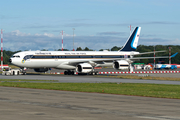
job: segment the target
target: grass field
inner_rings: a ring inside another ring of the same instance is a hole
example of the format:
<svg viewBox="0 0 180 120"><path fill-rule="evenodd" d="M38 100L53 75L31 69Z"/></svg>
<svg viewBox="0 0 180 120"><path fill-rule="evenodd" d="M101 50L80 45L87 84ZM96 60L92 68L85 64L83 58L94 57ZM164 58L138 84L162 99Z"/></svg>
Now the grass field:
<svg viewBox="0 0 180 120"><path fill-rule="evenodd" d="M171 85L157 84L153 84L127 83L52 83L55 81L51 81L51 83L38 83L38 81L34 80L29 80L32 81L36 81L37 83L24 82L28 80L15 80L13 81L0 79L0 86L16 87L25 88L41 89L56 90L68 91L83 92L101 93L112 94L126 95L141 96L152 97L163 98L167 98L180 99L180 85Z"/></svg>
<svg viewBox="0 0 180 120"><path fill-rule="evenodd" d="M132 75L97 75L97 77L105 77L114 78L129 79L135 79L150 80L161 80L176 81L180 81L180 78L165 77L158 77L146 76L144 77Z"/></svg>

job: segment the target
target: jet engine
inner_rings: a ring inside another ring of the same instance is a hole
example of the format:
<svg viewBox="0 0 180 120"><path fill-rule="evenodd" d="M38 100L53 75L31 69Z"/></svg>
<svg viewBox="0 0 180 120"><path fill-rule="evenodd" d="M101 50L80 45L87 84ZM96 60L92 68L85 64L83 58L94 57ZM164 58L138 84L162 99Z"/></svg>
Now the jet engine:
<svg viewBox="0 0 180 120"><path fill-rule="evenodd" d="M116 69L122 70L127 69L129 69L129 63L127 61L123 60L118 60L120 61L114 61L113 64L113 68Z"/></svg>
<svg viewBox="0 0 180 120"><path fill-rule="evenodd" d="M81 63L83 64L78 64L76 67L76 71L79 73L88 73L92 71L93 69L93 68L90 64L86 63Z"/></svg>
<svg viewBox="0 0 180 120"><path fill-rule="evenodd" d="M37 72L45 72L49 70L48 68L35 68L34 71Z"/></svg>

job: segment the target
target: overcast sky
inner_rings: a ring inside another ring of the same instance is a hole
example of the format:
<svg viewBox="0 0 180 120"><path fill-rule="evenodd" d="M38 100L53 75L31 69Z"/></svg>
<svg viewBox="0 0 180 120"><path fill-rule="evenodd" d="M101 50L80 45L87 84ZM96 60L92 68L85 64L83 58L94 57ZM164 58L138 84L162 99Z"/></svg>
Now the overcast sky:
<svg viewBox="0 0 180 120"><path fill-rule="evenodd" d="M72 28L75 28L74 33L74 48L81 47L87 47L94 50L105 49L109 49L115 46L119 47L123 46L129 36L130 32L129 25L132 25L134 27L138 26L142 27L139 41L138 45L155 45L159 44L166 45L180 45L180 0L2 0L0 3L0 29L4 29L3 33L4 49L7 50L17 51L18 50L37 50L46 49L50 50L61 49L62 36L60 33L62 30L65 31L64 36L64 49L73 50L73 32Z"/></svg>

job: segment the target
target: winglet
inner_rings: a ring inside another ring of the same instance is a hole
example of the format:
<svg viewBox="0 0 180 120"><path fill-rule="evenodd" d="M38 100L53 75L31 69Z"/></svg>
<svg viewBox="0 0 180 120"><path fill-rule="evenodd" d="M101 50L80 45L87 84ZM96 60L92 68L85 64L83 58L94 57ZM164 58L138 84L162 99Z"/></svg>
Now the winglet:
<svg viewBox="0 0 180 120"><path fill-rule="evenodd" d="M139 38L141 29L141 27L136 27L133 32L130 36L125 44L122 49L119 50L121 51L135 51L136 50Z"/></svg>
<svg viewBox="0 0 180 120"><path fill-rule="evenodd" d="M171 58L176 56L178 53L177 51L176 53L171 56Z"/></svg>

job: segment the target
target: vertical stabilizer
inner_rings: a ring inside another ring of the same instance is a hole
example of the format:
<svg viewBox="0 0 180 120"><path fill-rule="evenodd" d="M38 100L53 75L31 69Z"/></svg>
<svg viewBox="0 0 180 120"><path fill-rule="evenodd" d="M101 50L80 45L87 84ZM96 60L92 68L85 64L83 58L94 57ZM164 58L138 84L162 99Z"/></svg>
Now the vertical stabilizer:
<svg viewBox="0 0 180 120"><path fill-rule="evenodd" d="M135 51L136 50L139 38L141 29L141 27L136 27L133 32L130 36L129 38L125 44L122 49L119 50L121 51Z"/></svg>

